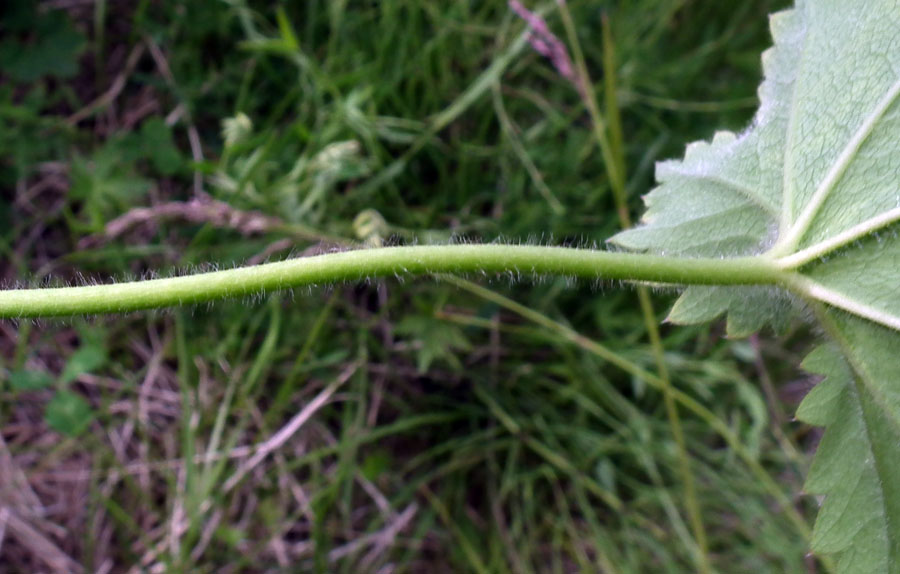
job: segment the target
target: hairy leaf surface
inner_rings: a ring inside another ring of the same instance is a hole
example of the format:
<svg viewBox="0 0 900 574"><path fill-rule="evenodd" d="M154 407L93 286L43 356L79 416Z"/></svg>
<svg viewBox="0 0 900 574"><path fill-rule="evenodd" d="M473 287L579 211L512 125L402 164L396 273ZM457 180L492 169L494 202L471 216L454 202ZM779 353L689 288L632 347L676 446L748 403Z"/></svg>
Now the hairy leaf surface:
<svg viewBox="0 0 900 574"><path fill-rule="evenodd" d="M785 291L808 302L836 347L815 352L806 363L810 370L828 376L804 402L798 415L810 422L828 427L807 486L810 492L826 495L814 533L813 550L835 556L840 573L900 573L900 237L900 0L800 0L794 9L770 17L775 46L763 55L765 79L759 90L761 105L752 125L743 134L719 133L710 141L690 145L683 160L658 165L659 186L645 198L648 208L641 227L616 235L614 242L628 249L685 257L766 257L785 270ZM786 297L762 288L688 287L669 315L674 322L696 323L727 314L729 334L742 335L785 319Z"/></svg>

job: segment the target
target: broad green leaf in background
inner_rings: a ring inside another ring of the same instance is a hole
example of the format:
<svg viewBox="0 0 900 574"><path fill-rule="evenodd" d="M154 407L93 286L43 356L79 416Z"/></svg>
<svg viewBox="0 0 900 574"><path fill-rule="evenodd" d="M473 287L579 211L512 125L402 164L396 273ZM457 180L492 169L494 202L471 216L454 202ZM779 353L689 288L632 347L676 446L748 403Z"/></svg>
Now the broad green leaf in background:
<svg viewBox="0 0 900 574"><path fill-rule="evenodd" d="M11 372L9 376L10 387L15 391L32 391L47 388L53 385L54 379L50 374L43 371L29 370L22 369Z"/></svg>
<svg viewBox="0 0 900 574"><path fill-rule="evenodd" d="M55 394L47 405L45 416L45 420L50 428L69 437L76 437L84 432L90 425L94 418L94 413L89 403L81 396L71 391L63 390Z"/></svg>
<svg viewBox="0 0 900 574"><path fill-rule="evenodd" d="M694 324L726 314L730 335L745 335L769 323L784 323L791 301L799 301L815 315L832 341L831 351L816 351L806 363L810 370L827 377L803 402L798 415L808 422L828 427L806 487L809 492L825 495L813 536L813 550L834 556L841 574L900 573L900 237L900 0L800 0L794 9L771 16L775 47L763 55L765 79L759 91L761 105L752 125L743 134L717 133L711 142L689 145L684 160L661 163L656 171L660 185L645 198L648 208L641 227L618 234L613 242L628 249L685 257L759 256L770 259L786 271L789 293L770 288L689 287L672 309L671 321Z"/></svg>
<svg viewBox="0 0 900 574"><path fill-rule="evenodd" d="M46 11L36 15L37 3L18 0L11 2L11 7L4 7L10 14L0 14L0 59L0 70L9 78L17 82L28 83L47 76L66 78L72 77L77 73L79 59L87 45L85 35L77 29L70 18L62 11Z"/></svg>
<svg viewBox="0 0 900 574"><path fill-rule="evenodd" d="M178 172L185 162L174 142L171 130L161 118L150 118L142 123L140 130L133 138L127 138L123 145L124 150L131 149L134 155L128 159L147 158L157 172L165 176L170 176Z"/></svg>
<svg viewBox="0 0 900 574"><path fill-rule="evenodd" d="M98 149L89 157L75 156L71 163L70 178L71 182L70 197L81 201L81 211L87 220L88 231L100 232L108 220L126 211L144 197L151 186L151 182L138 173L130 152L117 139L111 139Z"/></svg>
<svg viewBox="0 0 900 574"><path fill-rule="evenodd" d="M107 355L104 347L93 344L87 344L76 351L70 356L60 376L60 383L65 385L74 381L83 374L92 372L103 366L107 360Z"/></svg>
<svg viewBox="0 0 900 574"><path fill-rule="evenodd" d="M428 320L422 317L412 316L402 320L395 328L397 334L409 337L418 345L416 349L418 370L421 374L426 372L434 361L440 359L447 362L456 369L460 369L461 365L456 355L456 351L462 351L470 349L470 344L461 330L456 326Z"/></svg>

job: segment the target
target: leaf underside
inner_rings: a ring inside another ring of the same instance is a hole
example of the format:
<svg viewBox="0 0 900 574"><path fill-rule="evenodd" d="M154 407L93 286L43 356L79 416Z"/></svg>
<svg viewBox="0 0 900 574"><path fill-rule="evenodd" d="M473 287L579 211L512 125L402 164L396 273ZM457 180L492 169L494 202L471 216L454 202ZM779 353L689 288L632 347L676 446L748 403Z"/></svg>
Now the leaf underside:
<svg viewBox="0 0 900 574"><path fill-rule="evenodd" d="M710 141L690 145L683 160L659 163L657 170L658 187L644 198L648 208L640 227L620 233L612 241L625 248L681 257L765 256L792 274L791 288L817 315L834 346L817 349L804 364L810 371L827 376L802 403L797 416L811 423L828 426L807 483L807 492L825 495L813 535L813 550L834 556L840 574L900 574L900 236L900 0L800 0L793 9L770 17L775 46L763 55L764 80L759 90L761 105L751 126L743 134L717 133ZM792 297L769 288L689 287L675 305L668 319L682 323L704 322L725 314L730 335L746 335L768 324L784 324Z"/></svg>

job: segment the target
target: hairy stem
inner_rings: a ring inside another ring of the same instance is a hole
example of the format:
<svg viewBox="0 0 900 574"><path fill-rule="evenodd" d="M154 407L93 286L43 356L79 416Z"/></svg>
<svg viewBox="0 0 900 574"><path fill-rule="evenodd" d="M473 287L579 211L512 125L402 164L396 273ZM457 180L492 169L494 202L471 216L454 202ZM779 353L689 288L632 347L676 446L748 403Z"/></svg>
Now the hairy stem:
<svg viewBox="0 0 900 574"><path fill-rule="evenodd" d="M597 103L597 99L571 15L565 2L560 2L558 6L575 56L575 61L584 91L585 104L591 117L594 130L609 177L617 212L623 229L629 229L632 225L627 200L625 150L619 106L617 101L615 48L609 19L604 15L602 22L604 85L607 113L606 124ZM679 413L674 396L675 388L669 376L655 311L648 291L645 287L639 286L637 293L662 386L664 401L671 430L678 449L679 468L685 492L685 505L696 544L695 556L699 573L708 574L712 573L706 532Z"/></svg>
<svg viewBox="0 0 900 574"><path fill-rule="evenodd" d="M48 317L127 312L209 302L221 299L261 294L284 289L392 276L403 277L436 273L465 274L510 274L515 278L527 279L537 275L556 275L595 280L618 280L678 284L742 285L787 284L791 276L766 258L707 259L675 259L658 256L539 246L478 245L394 247L352 250L242 268L177 277L124 283L73 287L6 290L0 291L0 318Z"/></svg>

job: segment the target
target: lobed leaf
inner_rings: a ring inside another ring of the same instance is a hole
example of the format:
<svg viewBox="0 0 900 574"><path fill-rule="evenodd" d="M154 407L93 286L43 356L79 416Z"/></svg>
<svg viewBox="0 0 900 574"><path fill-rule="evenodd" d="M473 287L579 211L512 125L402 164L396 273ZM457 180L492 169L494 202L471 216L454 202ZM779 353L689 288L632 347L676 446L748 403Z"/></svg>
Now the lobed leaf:
<svg viewBox="0 0 900 574"><path fill-rule="evenodd" d="M900 263L900 7L900 0L799 0L794 9L770 17L775 46L763 55L765 78L759 91L761 105L750 128L742 134L718 133L711 142L690 145L683 160L660 163L657 170L659 186L644 198L648 208L640 227L618 234L612 241L625 248L681 257L722 257L755 256L769 259L785 271L784 288L805 300L816 313L838 350L816 350L804 365L827 378L810 393L797 414L806 421L828 427L807 485L808 491L826 495L814 532L813 550L835 556L840 574L900 573ZM745 335L768 323L784 322L787 294L775 295L763 288L691 287L679 298L668 319L689 324L727 315L729 335Z"/></svg>
<svg viewBox="0 0 900 574"><path fill-rule="evenodd" d="M900 346L899 333L841 313L826 318L839 342L837 348L826 346L818 348L803 363L804 368L827 377L810 392L798 409L797 417L809 423L828 426L805 485L810 493L827 495L818 516L813 535L813 546L816 551L837 555L839 572L893 573L900 571L900 501L900 406L900 363L895 356Z"/></svg>

